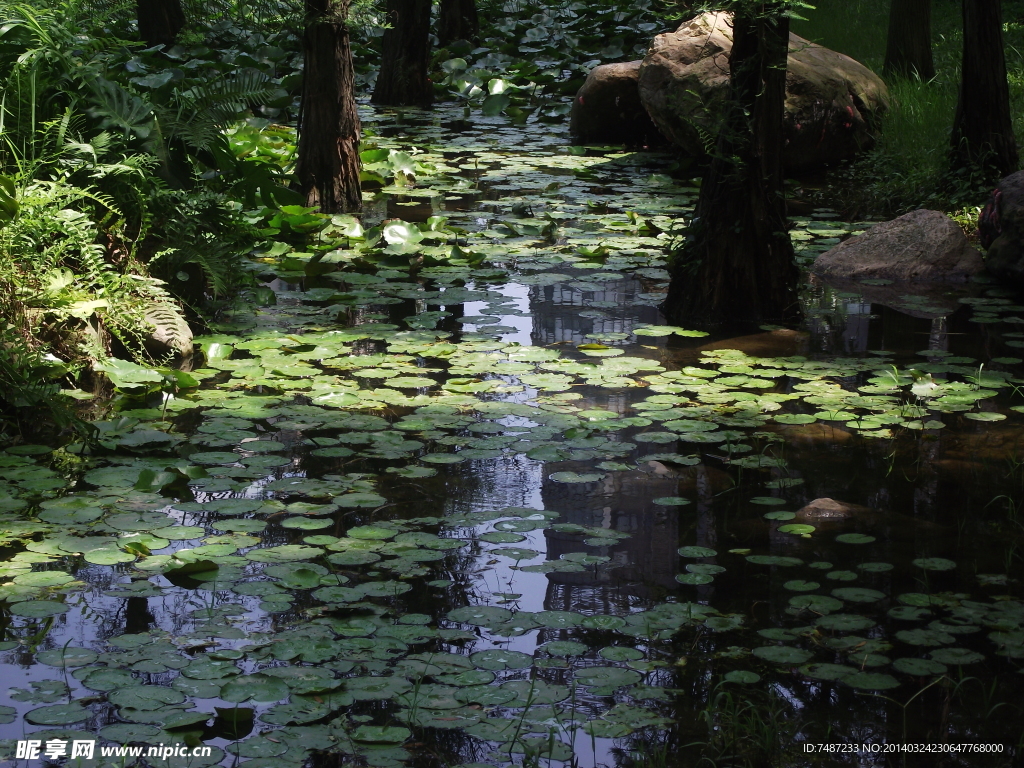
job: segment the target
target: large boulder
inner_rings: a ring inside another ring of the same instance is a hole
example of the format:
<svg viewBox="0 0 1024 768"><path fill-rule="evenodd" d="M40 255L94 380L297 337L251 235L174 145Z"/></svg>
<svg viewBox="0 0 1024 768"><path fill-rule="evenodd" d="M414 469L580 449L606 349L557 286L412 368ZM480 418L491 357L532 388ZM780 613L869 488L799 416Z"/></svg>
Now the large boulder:
<svg viewBox="0 0 1024 768"><path fill-rule="evenodd" d="M987 250L985 261L988 271L998 278L1024 289L1024 171L1019 171L1004 178L992 193L979 218L979 241Z"/></svg>
<svg viewBox="0 0 1024 768"><path fill-rule="evenodd" d="M642 63L638 61L606 64L595 67L590 73L574 99L570 115L570 132L574 139L582 143L605 143L647 145L665 143L665 139L660 133L641 103L638 88L639 69Z"/></svg>
<svg viewBox="0 0 1024 768"><path fill-rule="evenodd" d="M790 34L786 95L784 164L788 173L801 173L848 158L874 144L880 116L888 107L887 88L881 79L854 59ZM732 44L732 15L724 12L708 12L682 24L675 32L656 36L639 70L639 90L641 101L662 133L692 156L705 156L709 140L713 140L729 90L729 60Z"/></svg>
<svg viewBox="0 0 1024 768"><path fill-rule="evenodd" d="M810 270L828 281L847 280L883 279L901 283L912 282L963 282L984 270L984 263L979 252L970 245L961 228L942 212L928 210L917 210L873 227L862 235L852 237L819 256Z"/></svg>

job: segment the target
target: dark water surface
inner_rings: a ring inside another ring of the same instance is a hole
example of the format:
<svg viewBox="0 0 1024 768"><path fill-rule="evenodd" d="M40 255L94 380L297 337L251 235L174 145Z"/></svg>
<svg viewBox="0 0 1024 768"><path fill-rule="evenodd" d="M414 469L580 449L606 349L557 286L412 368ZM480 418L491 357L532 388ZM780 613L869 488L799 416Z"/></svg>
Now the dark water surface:
<svg viewBox="0 0 1024 768"><path fill-rule="evenodd" d="M671 158L653 153L565 154L562 128L491 121L453 135L449 110L418 117L365 113L383 148L424 149L415 188L386 188L363 220L450 218L440 236L364 260L343 258L342 271L305 279L292 262L265 262L278 304L226 316L194 395L125 403L103 423L105 448L15 448L0 454L3 537L2 747L16 766L43 764L14 758L17 739L213 745L211 757L148 759L152 766L455 765L695 766L700 765L1005 766L1019 764L1022 739L1024 464L1024 308L1012 294L982 283L948 295L915 297L883 285L837 288L807 283L805 326L724 337L675 333L659 316L669 226L688 213L697 189L667 173ZM802 262L863 227L818 211L793 223ZM876 751L817 752L817 743L869 745ZM67 765L130 766L135 758L99 758ZM883 752L917 743L942 753ZM965 751L960 745L998 745L996 755ZM429 266L409 272L409 260L426 254ZM456 237L464 254L446 253Z"/></svg>

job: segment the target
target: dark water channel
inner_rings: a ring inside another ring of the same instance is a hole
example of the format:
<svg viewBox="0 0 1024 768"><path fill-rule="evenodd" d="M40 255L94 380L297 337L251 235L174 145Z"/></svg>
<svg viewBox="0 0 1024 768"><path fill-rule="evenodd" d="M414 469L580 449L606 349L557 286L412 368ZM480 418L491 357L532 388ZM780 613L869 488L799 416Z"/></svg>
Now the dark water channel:
<svg viewBox="0 0 1024 768"><path fill-rule="evenodd" d="M628 766L1019 766L1022 746L1024 475L1024 305L986 283L941 296L907 297L884 286L806 286L804 328L765 328L741 337L681 335L664 326L656 307L666 286L664 229L687 212L697 190L665 172L672 159L655 153L566 155L562 128L488 121L453 135L439 110L427 118L366 113L382 147L425 149L419 160L434 167L411 189L385 189L365 220L448 218L465 250L487 257L403 270L401 248L370 268L364 263L313 279L276 265L277 305L243 308L225 318L194 395L127 402L104 423L105 445L94 454L20 446L0 454L0 502L4 517L0 735L11 766L44 765L15 758L17 740L214 746L211 756L141 760L151 766L525 765ZM803 262L863 226L821 210L793 223ZM98 756L91 760L54 755L54 765L131 766L135 758Z"/></svg>

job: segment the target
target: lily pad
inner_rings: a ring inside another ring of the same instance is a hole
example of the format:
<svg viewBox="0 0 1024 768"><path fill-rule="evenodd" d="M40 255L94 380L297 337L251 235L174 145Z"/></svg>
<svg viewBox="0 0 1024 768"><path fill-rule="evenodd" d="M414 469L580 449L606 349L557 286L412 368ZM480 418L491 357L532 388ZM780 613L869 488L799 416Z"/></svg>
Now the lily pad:
<svg viewBox="0 0 1024 768"><path fill-rule="evenodd" d="M289 689L286 683L277 678L262 674L253 674L237 676L228 681L221 689L220 698L228 702L241 703L248 701L261 702L273 702L286 698L289 694Z"/></svg>
<svg viewBox="0 0 1024 768"><path fill-rule="evenodd" d="M548 476L550 480L561 483L578 484L596 482L604 478L607 475L595 473L579 473L565 471L567 472L555 472Z"/></svg>
<svg viewBox="0 0 1024 768"><path fill-rule="evenodd" d="M933 660L906 657L897 659L893 662L893 667L896 671L916 676L928 676L946 674L947 668L945 665Z"/></svg>
<svg viewBox="0 0 1024 768"><path fill-rule="evenodd" d="M804 563L801 559L794 557L771 555L747 555L745 561L758 565L789 567L797 566Z"/></svg>
<svg viewBox="0 0 1024 768"><path fill-rule="evenodd" d="M831 681L840 680L858 672L857 668L849 666L830 663L813 663L800 667L800 672L808 677L813 679Z"/></svg>
<svg viewBox="0 0 1024 768"><path fill-rule="evenodd" d="M948 633L930 629L913 629L911 630L902 630L895 633L896 638L903 642L914 645L921 646L936 646L953 643L956 639Z"/></svg>
<svg viewBox="0 0 1024 768"><path fill-rule="evenodd" d="M67 646L62 648L48 650L37 653L35 658L39 663L57 667L79 667L91 664L96 661L98 654L93 650L84 648Z"/></svg>
<svg viewBox="0 0 1024 768"><path fill-rule="evenodd" d="M876 602L887 597L884 593L876 590L858 587L845 587L834 589L831 594L836 598L853 602L866 603Z"/></svg>
<svg viewBox="0 0 1024 768"><path fill-rule="evenodd" d="M723 679L728 682L746 685L754 684L760 681L761 677L757 673L747 670L732 670L724 675Z"/></svg>
<svg viewBox="0 0 1024 768"><path fill-rule="evenodd" d="M890 563L880 562L869 562L867 563L862 563L857 566L858 570L868 573L882 573L891 571L894 567L894 565Z"/></svg>
<svg viewBox="0 0 1024 768"><path fill-rule="evenodd" d="M714 557L718 554L716 550L707 547L697 546L685 546L678 549L678 554L683 557L690 558L703 558Z"/></svg>
<svg viewBox="0 0 1024 768"><path fill-rule="evenodd" d="M784 583L783 586L786 590L801 592L806 592L813 591L820 588L820 583L812 581L800 580L791 580Z"/></svg>
<svg viewBox="0 0 1024 768"><path fill-rule="evenodd" d="M850 614L833 614L820 617L815 623L817 627L833 631L850 632L864 630L875 626L875 621L867 617Z"/></svg>
<svg viewBox="0 0 1024 768"><path fill-rule="evenodd" d="M487 670L522 669L532 665L533 657L517 651L498 649L491 649L471 654L470 659L477 668Z"/></svg>
<svg viewBox="0 0 1024 768"><path fill-rule="evenodd" d="M774 663L790 665L797 665L802 664L809 660L812 656L810 652L792 647L779 645L774 645L770 646L764 646L753 649L752 653L759 658Z"/></svg>
<svg viewBox="0 0 1024 768"><path fill-rule="evenodd" d="M889 690L898 687L900 684L898 680L890 675L882 673L862 672L856 672L854 674L841 678L842 682L858 690Z"/></svg>
<svg viewBox="0 0 1024 768"><path fill-rule="evenodd" d="M932 651L929 655L934 661L944 664L955 666L977 663L985 659L983 654L972 651L968 649L954 647L950 648L943 648Z"/></svg>
<svg viewBox="0 0 1024 768"><path fill-rule="evenodd" d="M575 677L582 685L604 688L616 688L638 684L644 678L639 672L619 667L584 667L576 670Z"/></svg>
<svg viewBox="0 0 1024 768"><path fill-rule="evenodd" d="M714 577L708 574L694 573L688 573L684 574L678 574L676 577L676 581L682 584L694 586L698 586L712 583L714 581Z"/></svg>
<svg viewBox="0 0 1024 768"><path fill-rule="evenodd" d="M912 564L925 570L938 571L946 571L955 569L957 564L953 561L945 558L931 557L933 558L919 558L912 561Z"/></svg>
<svg viewBox="0 0 1024 768"><path fill-rule="evenodd" d="M876 538L869 535L857 533L847 533L836 536L836 541L840 543L851 544L868 544L874 542Z"/></svg>
<svg viewBox="0 0 1024 768"><path fill-rule="evenodd" d="M600 649L599 655L607 660L621 662L638 660L643 658L645 654L637 649L629 647L617 646L611 646Z"/></svg>
<svg viewBox="0 0 1024 768"><path fill-rule="evenodd" d="M168 687L153 685L135 685L119 689L108 694L107 699L116 706L145 711L159 709L167 705L179 704L185 701L185 694Z"/></svg>
<svg viewBox="0 0 1024 768"><path fill-rule="evenodd" d="M405 742L411 737L412 733L409 729L402 727L361 725L352 731L352 738L356 741L374 743L396 744Z"/></svg>
<svg viewBox="0 0 1024 768"><path fill-rule="evenodd" d="M805 536L811 534L815 530L815 526L803 524L787 524L779 527L778 529L780 532L795 535Z"/></svg>
<svg viewBox="0 0 1024 768"><path fill-rule="evenodd" d="M798 610L806 610L820 614L828 614L842 609L843 605L842 601L832 597L822 595L804 594L790 598L789 603L792 608Z"/></svg>
<svg viewBox="0 0 1024 768"><path fill-rule="evenodd" d="M39 708L30 711L24 717L27 722L37 725L58 726L84 721L93 715L90 711L77 702L72 703L52 705Z"/></svg>
<svg viewBox="0 0 1024 768"><path fill-rule="evenodd" d="M65 613L69 610L69 606L59 602L42 600L29 600L31 601L18 602L12 605L9 610L12 615L30 618L47 618Z"/></svg>

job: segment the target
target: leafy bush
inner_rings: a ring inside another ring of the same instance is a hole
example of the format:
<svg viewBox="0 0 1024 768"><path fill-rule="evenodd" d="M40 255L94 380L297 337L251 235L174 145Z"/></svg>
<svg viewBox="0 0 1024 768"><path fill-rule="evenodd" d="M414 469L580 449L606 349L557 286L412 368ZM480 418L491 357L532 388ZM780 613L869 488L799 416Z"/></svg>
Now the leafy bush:
<svg viewBox="0 0 1024 768"><path fill-rule="evenodd" d="M0 273L5 325L0 331L0 385L6 385L2 397L10 407L59 402L52 394L89 366L100 368L113 352L150 365L143 343L151 328L147 315L180 316L185 305L195 318L250 279L243 265L257 235L241 214L242 208L296 201L287 186L291 164L270 152L249 152L239 146L239 135L271 133L267 118L226 131L254 111L290 112L298 83L295 56L251 34L252 55L200 46L178 46L162 54L123 39L131 34L121 4L88 8L73 1L56 7L0 2L0 75L6 84L0 112L0 173L7 174L0 188ZM291 92L282 84L291 75Z"/></svg>

